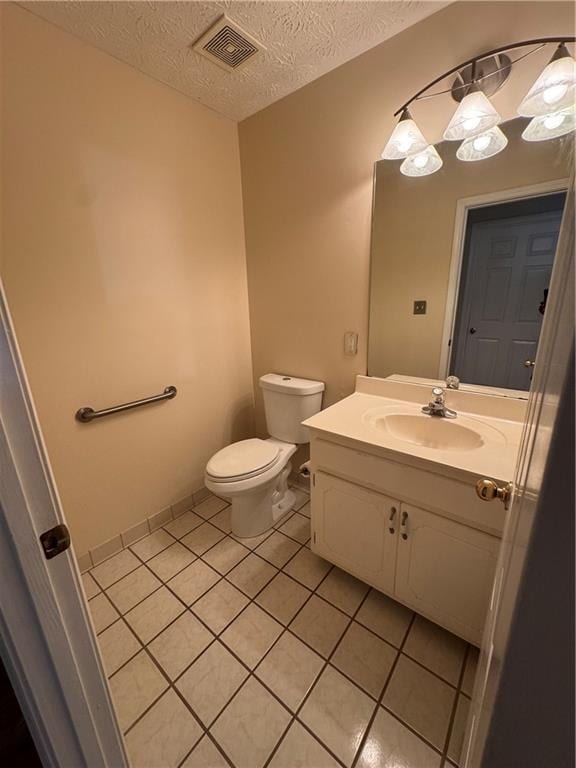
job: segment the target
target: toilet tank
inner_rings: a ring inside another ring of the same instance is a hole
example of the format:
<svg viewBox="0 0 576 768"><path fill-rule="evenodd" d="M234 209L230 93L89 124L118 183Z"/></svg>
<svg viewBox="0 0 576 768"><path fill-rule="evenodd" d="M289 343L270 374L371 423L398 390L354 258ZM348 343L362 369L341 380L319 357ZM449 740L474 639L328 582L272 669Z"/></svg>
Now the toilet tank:
<svg viewBox="0 0 576 768"><path fill-rule="evenodd" d="M325 386L323 382L297 378L280 374L266 374L260 378L259 383L263 391L263 395L268 435L284 442L300 444L309 442L308 430L300 423L321 410L322 398Z"/></svg>

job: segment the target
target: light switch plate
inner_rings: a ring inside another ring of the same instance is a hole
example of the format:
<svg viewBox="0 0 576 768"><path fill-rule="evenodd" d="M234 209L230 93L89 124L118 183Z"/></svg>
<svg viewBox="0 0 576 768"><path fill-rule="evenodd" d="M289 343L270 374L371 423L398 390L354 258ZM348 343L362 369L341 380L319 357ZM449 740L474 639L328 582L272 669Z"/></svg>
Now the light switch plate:
<svg viewBox="0 0 576 768"><path fill-rule="evenodd" d="M358 334L355 332L346 332L344 336L344 351L346 355L350 356L354 356L357 354L358 346Z"/></svg>
<svg viewBox="0 0 576 768"><path fill-rule="evenodd" d="M427 300L415 300L413 307L413 315L422 315L426 314L427 308Z"/></svg>

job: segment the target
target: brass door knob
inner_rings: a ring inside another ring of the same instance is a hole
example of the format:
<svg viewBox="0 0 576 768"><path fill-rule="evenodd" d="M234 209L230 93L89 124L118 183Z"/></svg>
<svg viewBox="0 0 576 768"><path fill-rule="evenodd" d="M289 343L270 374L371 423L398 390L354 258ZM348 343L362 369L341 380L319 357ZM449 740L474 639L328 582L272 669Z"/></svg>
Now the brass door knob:
<svg viewBox="0 0 576 768"><path fill-rule="evenodd" d="M496 499L501 500L504 504L506 509L508 509L512 494L512 483L507 483L501 487L494 480L485 478L484 479L478 480L475 487L478 497L484 501L492 501Z"/></svg>
<svg viewBox="0 0 576 768"><path fill-rule="evenodd" d="M535 361L529 359L524 362L524 366L527 368L533 368L535 365Z"/></svg>

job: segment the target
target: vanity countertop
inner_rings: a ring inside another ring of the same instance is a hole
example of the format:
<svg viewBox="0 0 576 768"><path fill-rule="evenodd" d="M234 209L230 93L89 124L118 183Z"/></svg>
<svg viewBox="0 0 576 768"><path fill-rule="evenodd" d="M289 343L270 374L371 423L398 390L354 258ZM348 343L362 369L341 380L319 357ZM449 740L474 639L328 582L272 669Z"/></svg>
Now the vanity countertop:
<svg viewBox="0 0 576 768"><path fill-rule="evenodd" d="M358 377L357 391L305 421L304 425L323 434L330 440L330 435L360 443L395 461L413 462L432 471L460 475L464 473L506 481L513 478L522 429L521 411L513 405L509 410L500 398L488 398L470 393L446 391L446 405L457 410L457 418L450 419L422 414L421 409L430 400L430 388L423 385L400 384L379 379L381 387L374 380L362 381L367 377ZM374 390L376 386L380 390L380 394L358 391L362 389ZM414 428L419 435L412 437ZM434 436L431 440L427 437L430 432ZM434 440L437 432L440 439Z"/></svg>

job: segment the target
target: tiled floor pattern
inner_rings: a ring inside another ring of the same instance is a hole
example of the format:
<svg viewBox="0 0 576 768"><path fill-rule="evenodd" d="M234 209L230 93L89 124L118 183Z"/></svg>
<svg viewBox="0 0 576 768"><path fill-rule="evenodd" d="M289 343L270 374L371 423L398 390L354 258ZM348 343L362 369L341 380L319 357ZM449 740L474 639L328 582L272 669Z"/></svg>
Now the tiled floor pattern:
<svg viewBox="0 0 576 768"><path fill-rule="evenodd" d="M133 768L265 768L390 768L450 768L458 762L478 653L470 646L314 555L309 548L309 498L298 490L297 510L274 530L254 540L235 540L230 534L229 506L215 496L91 570L83 578L119 721L124 733Z"/></svg>

